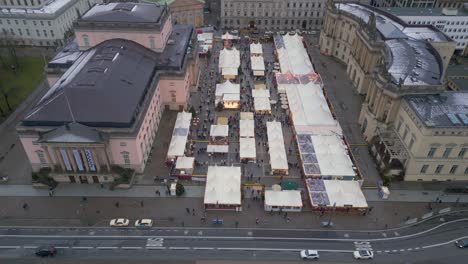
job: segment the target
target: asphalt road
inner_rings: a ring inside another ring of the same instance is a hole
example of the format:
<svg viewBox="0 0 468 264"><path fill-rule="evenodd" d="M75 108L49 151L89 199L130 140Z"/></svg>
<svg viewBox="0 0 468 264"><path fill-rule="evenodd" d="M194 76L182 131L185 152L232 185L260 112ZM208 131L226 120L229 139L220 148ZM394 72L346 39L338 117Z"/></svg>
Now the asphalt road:
<svg viewBox="0 0 468 264"><path fill-rule="evenodd" d="M468 258L468 250L456 248L452 243L457 239L468 237L468 218L462 218L442 223L430 222L420 225L394 230L385 235L381 231L371 232L370 237L364 238L369 232L329 231L314 231L298 230L294 232L281 229L271 230L210 228L198 229L168 228L155 228L143 231L130 228L119 229L115 228L43 228L5 227L0 230L0 264L2 259L20 261L34 260L34 249L42 245L54 245L58 250L57 260L68 260L79 259L91 263L95 261L118 260L129 258L140 260L156 259L161 260L237 260L276 261L280 260L291 261L298 260L298 252L303 249L314 249L319 250L322 262L352 263L352 251L359 249L372 249L375 253L375 258L371 263L464 263L459 260ZM293 236L302 231L303 236Z"/></svg>

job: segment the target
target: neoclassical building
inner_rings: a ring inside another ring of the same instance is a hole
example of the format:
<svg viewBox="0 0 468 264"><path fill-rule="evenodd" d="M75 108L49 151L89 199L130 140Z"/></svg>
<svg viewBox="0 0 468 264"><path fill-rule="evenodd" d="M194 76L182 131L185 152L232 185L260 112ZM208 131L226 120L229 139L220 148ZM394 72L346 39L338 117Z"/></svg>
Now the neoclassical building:
<svg viewBox="0 0 468 264"><path fill-rule="evenodd" d="M406 180L441 180L446 179L459 180L460 177L444 177L440 175L429 178L416 176L413 169L418 166L415 160L424 156L421 152L425 152L430 144L428 133L439 133L449 145L454 146L454 152L463 146L468 128L462 121L465 114L464 102L457 102L460 106L454 110L442 112L439 117L444 119L443 126L433 126L428 122L426 131L419 127L422 132L418 133L408 127L407 132L397 129L401 113L412 96L421 96L427 101L434 97L447 98L440 95L445 90L444 77L450 58L454 51L456 43L432 25L410 25L395 16L370 6L353 3L336 3L327 5L327 11L324 21L324 27L321 33L319 43L321 54L333 56L347 65L347 73L357 92L365 97L359 119L363 136L374 148L379 167L384 174L399 175L413 175ZM419 152L413 154L412 149L416 141L420 147ZM449 132L441 134L443 129L456 129L455 133ZM458 123L449 126L451 120ZM463 173L460 166L458 173ZM420 120L418 124L425 124ZM446 145L441 141L440 145ZM407 171L411 167L411 172Z"/></svg>
<svg viewBox="0 0 468 264"><path fill-rule="evenodd" d="M204 10L205 0L144 0L141 2L150 2L162 4L168 4L169 8L172 18L175 24L188 24L193 26L197 28L203 26L204 22Z"/></svg>
<svg viewBox="0 0 468 264"><path fill-rule="evenodd" d="M77 45L81 50L65 51L50 62L47 71L51 88L29 112L17 126L18 134L34 172L38 171L42 168L51 168L50 176L59 182L82 183L94 183L113 182L117 176L110 168L114 165L132 169L138 173L144 171L164 109L172 109L180 111L186 109L190 88L196 84L198 63L196 52L196 33L191 25L173 25L166 5L129 3L111 3L94 7L77 22Z"/></svg>

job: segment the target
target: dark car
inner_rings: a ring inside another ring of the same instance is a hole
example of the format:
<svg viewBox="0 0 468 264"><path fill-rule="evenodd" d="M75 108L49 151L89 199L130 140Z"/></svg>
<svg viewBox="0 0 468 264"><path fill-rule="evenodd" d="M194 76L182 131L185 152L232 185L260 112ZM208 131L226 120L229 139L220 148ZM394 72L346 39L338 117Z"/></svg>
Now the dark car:
<svg viewBox="0 0 468 264"><path fill-rule="evenodd" d="M460 248L468 248L468 239L461 239L463 240L459 240L455 241L456 246Z"/></svg>
<svg viewBox="0 0 468 264"><path fill-rule="evenodd" d="M40 257L47 257L51 256L52 257L56 255L57 253L57 251L55 247L39 247L38 249L37 247L35 254Z"/></svg>

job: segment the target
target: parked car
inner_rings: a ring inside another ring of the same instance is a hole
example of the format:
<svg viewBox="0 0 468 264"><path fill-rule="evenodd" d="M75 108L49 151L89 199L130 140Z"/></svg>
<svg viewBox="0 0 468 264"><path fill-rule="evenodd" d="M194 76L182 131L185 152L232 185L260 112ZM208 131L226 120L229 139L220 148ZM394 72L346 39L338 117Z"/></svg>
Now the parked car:
<svg viewBox="0 0 468 264"><path fill-rule="evenodd" d="M300 257L305 260L308 259L319 259L319 255L317 250L304 250L300 251Z"/></svg>
<svg viewBox="0 0 468 264"><path fill-rule="evenodd" d="M455 245L460 248L468 248L468 239L460 239L462 240L457 240L455 241Z"/></svg>
<svg viewBox="0 0 468 264"><path fill-rule="evenodd" d="M52 257L56 255L57 253L57 251L55 247L51 246L44 246L42 247L38 247L35 252L35 255L41 257Z"/></svg>
<svg viewBox="0 0 468 264"><path fill-rule="evenodd" d="M127 219L123 218L120 218L116 219L112 219L110 222L110 226L113 227L125 227L129 226L130 221Z"/></svg>
<svg viewBox="0 0 468 264"><path fill-rule="evenodd" d="M151 219L140 219L135 222L135 227L139 229L143 229L150 228L153 226L153 220Z"/></svg>
<svg viewBox="0 0 468 264"><path fill-rule="evenodd" d="M353 254L354 258L357 259L373 259L374 253L373 255L373 251L365 250L361 250L357 251L354 251Z"/></svg>

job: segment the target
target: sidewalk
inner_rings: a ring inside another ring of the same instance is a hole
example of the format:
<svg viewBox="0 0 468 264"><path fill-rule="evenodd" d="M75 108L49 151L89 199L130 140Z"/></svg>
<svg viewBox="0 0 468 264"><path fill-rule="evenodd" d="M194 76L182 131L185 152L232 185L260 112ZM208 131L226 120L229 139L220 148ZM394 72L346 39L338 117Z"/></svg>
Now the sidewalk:
<svg viewBox="0 0 468 264"><path fill-rule="evenodd" d="M54 197L129 197L142 198L147 197L151 198L158 197L166 197L166 186L162 185L135 185L129 189L117 189L112 191L106 188L102 188L98 185L80 185L64 184L58 186L54 191ZM379 198L377 189L363 189L363 192L368 202L414 202L419 203L436 202L437 198L445 202L453 203L457 202L464 203L468 203L468 194L446 194L442 191L422 190L391 190L391 194L387 200L383 200ZM0 196L21 196L25 197L44 196L49 196L49 191L46 189L39 189L35 188L30 185L0 185ZM204 197L205 185L184 185L186 191L184 197L189 198L200 198ZM161 195L155 194L158 189Z"/></svg>

